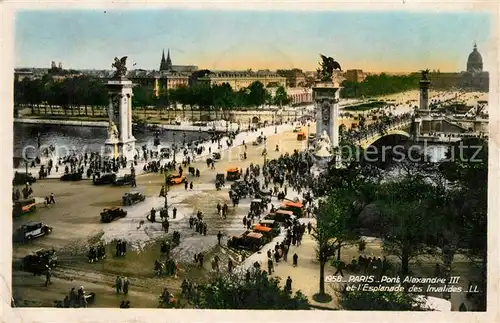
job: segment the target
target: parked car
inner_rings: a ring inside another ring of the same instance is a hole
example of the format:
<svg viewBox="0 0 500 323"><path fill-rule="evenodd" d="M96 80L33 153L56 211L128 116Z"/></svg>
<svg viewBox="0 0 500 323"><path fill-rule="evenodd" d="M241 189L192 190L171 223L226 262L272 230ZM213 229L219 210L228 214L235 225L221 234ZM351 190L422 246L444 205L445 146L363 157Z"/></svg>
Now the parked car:
<svg viewBox="0 0 500 323"><path fill-rule="evenodd" d="M251 232L249 233L245 233L239 236L234 236L229 239L227 245L231 248L249 250L255 252L261 249L264 244L265 244L265 240L262 234L255 232Z"/></svg>
<svg viewBox="0 0 500 323"><path fill-rule="evenodd" d="M35 182L36 182L36 178L30 173L20 173L16 171L14 174L13 183L13 185L23 185L27 183L31 184Z"/></svg>
<svg viewBox="0 0 500 323"><path fill-rule="evenodd" d="M240 169L237 167L233 167L235 168L231 168L227 169L227 171L226 180L231 181L237 180L241 178L241 176Z"/></svg>
<svg viewBox="0 0 500 323"><path fill-rule="evenodd" d="M137 191L133 191L131 192L125 193L122 198L123 205L125 206L129 205L128 206L144 201L146 197L145 196L143 193Z"/></svg>
<svg viewBox="0 0 500 323"><path fill-rule="evenodd" d="M124 174L126 175L116 177L113 183L113 185L118 186L129 185L131 184L133 180L133 176L130 174Z"/></svg>
<svg viewBox="0 0 500 323"><path fill-rule="evenodd" d="M13 217L19 216L28 213L33 212L36 210L36 206L37 204L35 198L30 198L32 199L27 199L15 201L13 204Z"/></svg>
<svg viewBox="0 0 500 323"><path fill-rule="evenodd" d="M47 235L52 232L53 228L40 222L28 222L16 230L14 234L14 240L22 242L31 240L35 238Z"/></svg>
<svg viewBox="0 0 500 323"><path fill-rule="evenodd" d="M62 176L60 178L61 181L77 181L82 180L82 175L84 174L80 172L75 172L77 173L65 174Z"/></svg>
<svg viewBox="0 0 500 323"><path fill-rule="evenodd" d="M117 219L125 217L127 215L127 211L124 210L118 207L111 207L109 208L105 208L100 214L101 218L101 222L105 223L109 223Z"/></svg>
<svg viewBox="0 0 500 323"><path fill-rule="evenodd" d="M95 185L99 185L112 184L115 182L116 178L116 174L112 173L106 173L97 177L93 180L93 184Z"/></svg>
<svg viewBox="0 0 500 323"><path fill-rule="evenodd" d="M53 268L57 266L58 259L56 253L54 249L49 250L43 249L39 249L28 255L23 258L22 263L22 270L33 273L35 275L40 275L44 273L48 268Z"/></svg>

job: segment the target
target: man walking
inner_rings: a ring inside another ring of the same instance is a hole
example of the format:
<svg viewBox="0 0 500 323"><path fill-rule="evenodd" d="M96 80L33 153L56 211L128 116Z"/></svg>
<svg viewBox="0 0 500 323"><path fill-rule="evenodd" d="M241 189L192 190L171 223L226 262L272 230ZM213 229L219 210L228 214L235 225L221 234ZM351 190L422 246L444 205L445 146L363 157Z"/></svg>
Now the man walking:
<svg viewBox="0 0 500 323"><path fill-rule="evenodd" d="M46 272L46 276L45 287L47 287L50 283L51 285L51 268L49 267L48 266Z"/></svg>
<svg viewBox="0 0 500 323"><path fill-rule="evenodd" d="M222 234L220 230L217 235L218 243L218 245L221 245Z"/></svg>
<svg viewBox="0 0 500 323"><path fill-rule="evenodd" d="M120 276L117 276L116 280L115 281L116 292L117 294L121 293L122 289L122 280Z"/></svg>
<svg viewBox="0 0 500 323"><path fill-rule="evenodd" d="M129 282L127 278L128 277L125 277L123 283L123 291L125 296L127 296L129 289Z"/></svg>

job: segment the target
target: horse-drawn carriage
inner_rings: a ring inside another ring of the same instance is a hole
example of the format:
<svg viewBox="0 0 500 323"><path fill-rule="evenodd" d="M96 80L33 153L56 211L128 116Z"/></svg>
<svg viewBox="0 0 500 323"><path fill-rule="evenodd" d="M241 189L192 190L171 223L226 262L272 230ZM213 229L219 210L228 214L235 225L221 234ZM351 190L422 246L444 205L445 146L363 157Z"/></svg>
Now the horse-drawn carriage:
<svg viewBox="0 0 500 323"><path fill-rule="evenodd" d="M253 199L251 202L250 207L250 211L256 214L260 215L263 211L267 209L267 203L266 203L261 199Z"/></svg>
<svg viewBox="0 0 500 323"><path fill-rule="evenodd" d="M18 185L23 185L27 183L31 184L35 182L36 182L36 178L30 173L20 173L16 171L14 174L13 182L13 186Z"/></svg>

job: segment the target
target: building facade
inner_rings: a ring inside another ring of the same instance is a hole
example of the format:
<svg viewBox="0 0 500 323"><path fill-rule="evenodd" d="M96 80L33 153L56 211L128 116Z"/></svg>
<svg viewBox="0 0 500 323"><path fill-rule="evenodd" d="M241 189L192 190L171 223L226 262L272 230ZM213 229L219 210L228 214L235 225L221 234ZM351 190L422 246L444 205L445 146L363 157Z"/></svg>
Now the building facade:
<svg viewBox="0 0 500 323"><path fill-rule="evenodd" d="M213 71L205 76L198 78L198 82L204 82L212 86L227 83L231 86L234 91L238 91L249 86L253 83L257 81L261 82L266 87L277 87L281 86L286 87L286 79L273 72L267 71L251 72L253 71Z"/></svg>

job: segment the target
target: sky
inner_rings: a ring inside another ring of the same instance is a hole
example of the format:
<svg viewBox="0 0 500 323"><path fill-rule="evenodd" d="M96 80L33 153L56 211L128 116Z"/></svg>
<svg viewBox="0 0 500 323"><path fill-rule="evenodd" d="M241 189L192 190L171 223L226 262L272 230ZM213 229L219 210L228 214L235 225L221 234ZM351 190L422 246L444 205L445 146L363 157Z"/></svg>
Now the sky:
<svg viewBox="0 0 500 323"><path fill-rule="evenodd" d="M62 62L64 68L83 69L110 69L115 56L128 56L128 67L158 70L163 49L170 49L173 65L193 65L211 70L282 69L297 68L305 70L316 70L321 53L334 58L340 63L343 69L360 69L373 72L411 72L426 68L439 70L443 72L455 72L465 70L466 62L475 40L487 66L490 55L493 17L486 13L472 12L438 13L394 12L327 11L315 12L293 11L234 11L158 9L142 11L94 10L20 11L15 15L15 67L49 67L51 61Z"/></svg>

